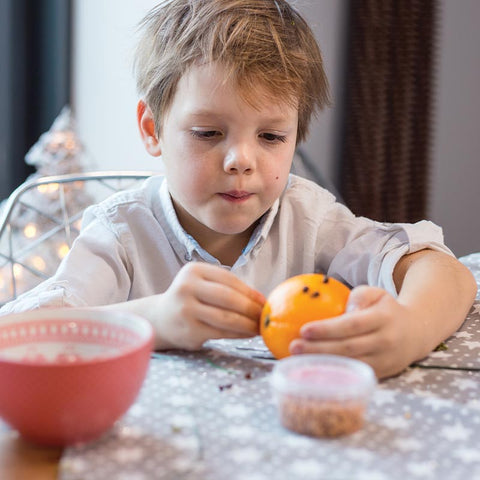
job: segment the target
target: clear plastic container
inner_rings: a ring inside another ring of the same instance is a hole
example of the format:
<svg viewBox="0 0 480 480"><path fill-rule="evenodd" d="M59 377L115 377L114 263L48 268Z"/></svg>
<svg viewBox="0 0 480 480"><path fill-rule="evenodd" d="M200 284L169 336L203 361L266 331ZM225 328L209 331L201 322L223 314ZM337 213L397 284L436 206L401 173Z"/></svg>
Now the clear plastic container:
<svg viewBox="0 0 480 480"><path fill-rule="evenodd" d="M364 425L366 408L377 383L373 369L368 365L360 361L341 356L317 354L304 354L291 356L278 361L272 372L271 383L282 424L287 428L295 432L316 437L333 437L353 433Z"/></svg>

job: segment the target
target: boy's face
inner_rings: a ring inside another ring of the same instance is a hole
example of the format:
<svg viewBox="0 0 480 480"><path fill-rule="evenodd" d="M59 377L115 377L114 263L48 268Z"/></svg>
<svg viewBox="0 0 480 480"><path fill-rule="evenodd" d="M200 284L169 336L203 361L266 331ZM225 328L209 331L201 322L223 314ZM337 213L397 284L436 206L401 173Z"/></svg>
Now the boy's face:
<svg viewBox="0 0 480 480"><path fill-rule="evenodd" d="M222 83L225 76L221 65L214 64L205 66L194 66L181 78L172 104L162 123L161 135L158 142L170 191L180 222L187 232L196 237L224 235L236 235L247 232L255 226L255 222L267 211L284 190L287 181L296 144L298 109L285 103L278 103L279 99L275 98L269 104L265 91L260 88L256 108L245 102L232 82Z"/></svg>

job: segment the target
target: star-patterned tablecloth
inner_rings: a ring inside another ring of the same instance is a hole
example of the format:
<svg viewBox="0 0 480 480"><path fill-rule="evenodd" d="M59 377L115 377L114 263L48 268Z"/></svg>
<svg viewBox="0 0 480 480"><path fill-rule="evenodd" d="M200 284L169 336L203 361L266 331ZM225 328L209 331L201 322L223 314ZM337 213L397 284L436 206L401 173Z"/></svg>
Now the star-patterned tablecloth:
<svg viewBox="0 0 480 480"><path fill-rule="evenodd" d="M94 443L67 448L61 460L59 478L63 480L158 480L310 480L394 480L419 479L480 480L480 294L461 328L439 349L398 376L379 383L368 409L366 425L359 431L349 436L332 439L315 439L290 432L281 426L269 386L269 378L273 363L260 338L209 342L201 352L169 352L153 355L147 377L137 401L111 431ZM480 286L480 254L473 254L461 259L474 273Z"/></svg>

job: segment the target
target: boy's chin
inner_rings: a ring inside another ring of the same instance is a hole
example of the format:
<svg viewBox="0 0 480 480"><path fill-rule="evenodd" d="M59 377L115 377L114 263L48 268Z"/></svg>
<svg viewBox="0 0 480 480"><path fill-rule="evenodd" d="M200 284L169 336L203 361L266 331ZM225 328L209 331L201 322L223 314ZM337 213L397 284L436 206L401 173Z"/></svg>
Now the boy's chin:
<svg viewBox="0 0 480 480"><path fill-rule="evenodd" d="M212 224L209 228L218 234L223 235L231 236L242 235L249 235L252 233L258 222L258 219L253 222L232 222L219 224L217 223Z"/></svg>

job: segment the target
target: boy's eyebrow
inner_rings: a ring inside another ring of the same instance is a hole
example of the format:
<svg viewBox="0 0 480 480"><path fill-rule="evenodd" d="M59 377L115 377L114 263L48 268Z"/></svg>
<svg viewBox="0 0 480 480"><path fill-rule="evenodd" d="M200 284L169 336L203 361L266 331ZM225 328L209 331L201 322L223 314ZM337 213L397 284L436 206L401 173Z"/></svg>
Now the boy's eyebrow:
<svg viewBox="0 0 480 480"><path fill-rule="evenodd" d="M188 116L194 119L201 119L207 117L213 118L217 117L220 118L223 116L213 111L206 109L198 110L188 113ZM274 116L272 117L266 116L262 118L261 117L261 121L266 123L273 124L284 124L290 120L286 117L280 116Z"/></svg>

